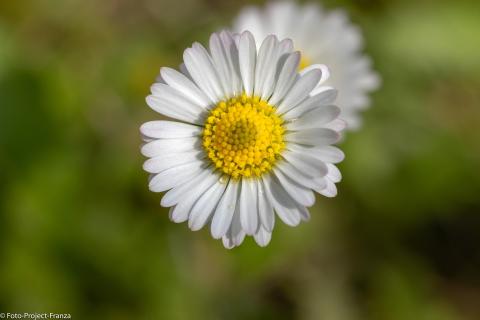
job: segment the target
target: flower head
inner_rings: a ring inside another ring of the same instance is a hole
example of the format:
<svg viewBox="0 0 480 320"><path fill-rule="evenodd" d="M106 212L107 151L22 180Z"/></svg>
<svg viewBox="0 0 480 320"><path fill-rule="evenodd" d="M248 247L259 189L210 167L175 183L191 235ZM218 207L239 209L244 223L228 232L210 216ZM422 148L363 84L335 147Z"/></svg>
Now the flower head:
<svg viewBox="0 0 480 320"><path fill-rule="evenodd" d="M276 215L287 225L296 226L303 220L309 219L308 209L315 201L314 191L329 197L336 196L335 183L342 178L334 164L343 160L343 152L331 145L338 140L345 123L337 118L341 110L332 104L336 97L336 90L321 85L329 74L323 65L313 65L299 73L300 53L293 50L293 42L288 39L280 41L274 36L267 36L258 49L251 33L234 34L225 31L211 35L209 51L197 43L185 50L180 72L170 68L161 68L158 82L152 85L151 94L146 99L149 106L161 114L172 119L147 122L140 127L146 143L142 148L142 153L149 158L144 164L144 169L151 174L149 189L155 192L166 192L161 201L161 206L170 207L170 218L175 222L187 222L191 230L198 230L209 223L212 236L222 240L226 248L240 245L246 235L252 235L260 246L266 246L270 241Z"/></svg>
<svg viewBox="0 0 480 320"><path fill-rule="evenodd" d="M301 50L302 56L300 64L301 69L315 63L322 63L327 65L333 74L324 85L330 85L339 90L337 104L341 109L341 118L347 121L349 130L358 128L361 123L359 112L370 105L368 93L379 86L379 76L371 70L371 62L369 58L361 53L363 39L359 28L351 24L346 14L339 10L327 12L317 5L312 4L300 6L292 2L272 2L263 10L253 7L249 7L243 10L236 19L233 25L234 32L251 31L254 35L260 41L270 34L276 34L280 39L291 38L295 44L296 50Z"/></svg>

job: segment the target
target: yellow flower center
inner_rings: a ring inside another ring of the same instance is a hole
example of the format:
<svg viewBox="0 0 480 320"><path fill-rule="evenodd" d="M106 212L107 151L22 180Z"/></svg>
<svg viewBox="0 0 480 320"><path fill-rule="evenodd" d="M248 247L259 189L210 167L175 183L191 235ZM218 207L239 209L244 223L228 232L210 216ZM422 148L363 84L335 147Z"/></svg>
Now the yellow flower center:
<svg viewBox="0 0 480 320"><path fill-rule="evenodd" d="M257 97L248 97L244 94L241 96L232 98L226 101L221 101L211 111L206 121L203 133L203 146L208 157L219 170L235 179L246 177L258 177L270 170L278 158L280 153L285 147L283 137L285 130L282 125L283 121L274 108L265 101Z"/></svg>
<svg viewBox="0 0 480 320"><path fill-rule="evenodd" d="M307 57L302 52L298 69L301 70L311 65L312 63L312 61Z"/></svg>

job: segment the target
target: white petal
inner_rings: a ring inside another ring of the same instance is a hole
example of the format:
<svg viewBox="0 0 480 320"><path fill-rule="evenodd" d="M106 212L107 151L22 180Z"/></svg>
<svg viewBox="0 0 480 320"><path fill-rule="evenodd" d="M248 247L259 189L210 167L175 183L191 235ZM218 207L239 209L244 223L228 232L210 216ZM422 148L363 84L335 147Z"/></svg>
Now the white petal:
<svg viewBox="0 0 480 320"><path fill-rule="evenodd" d="M203 129L202 127L192 125L174 121L167 121L161 120L159 121L152 121L144 123L140 128L141 133L147 137L156 138L181 138L198 136L202 133Z"/></svg>
<svg viewBox="0 0 480 320"><path fill-rule="evenodd" d="M254 88L254 95L260 97L265 100L270 96L273 90L276 72L277 63L278 57L278 42L277 38L273 35L269 35L263 42L259 50L255 71Z"/></svg>
<svg viewBox="0 0 480 320"><path fill-rule="evenodd" d="M201 229L207 222L213 213L216 207L226 188L226 184L219 181L217 181L199 198L191 209L188 223L189 227L192 231L196 231Z"/></svg>
<svg viewBox="0 0 480 320"><path fill-rule="evenodd" d="M311 92L317 85L321 77L321 71L317 69L314 69L310 71L299 77L280 104L278 108L278 113L284 113L298 105L301 102L308 97Z"/></svg>
<svg viewBox="0 0 480 320"><path fill-rule="evenodd" d="M298 208L300 209L300 216L302 221L309 221L310 219L310 214L307 208L303 207Z"/></svg>
<svg viewBox="0 0 480 320"><path fill-rule="evenodd" d="M206 49L199 43L195 43L192 45L192 49L195 50L202 63L201 65L202 69L201 69L205 76L207 83L215 94L217 99L221 99L225 97L220 81L218 74L215 68L211 57Z"/></svg>
<svg viewBox="0 0 480 320"><path fill-rule="evenodd" d="M324 128L330 129L338 132L343 131L347 126L347 122L341 119L336 119L322 126Z"/></svg>
<svg viewBox="0 0 480 320"><path fill-rule="evenodd" d="M260 220L262 225L267 231L272 232L274 226L275 218L272 204L271 203L266 194L263 178L258 184L258 197L257 201Z"/></svg>
<svg viewBox="0 0 480 320"><path fill-rule="evenodd" d="M142 146L141 151L142 154L147 157L155 157L164 154L183 152L197 150L201 150L201 140L197 137L187 137L189 138L169 139L160 139L149 142Z"/></svg>
<svg viewBox="0 0 480 320"><path fill-rule="evenodd" d="M276 168L273 170L278 181L277 181L294 200L298 203L303 206L307 206L308 207L313 205L315 201L315 197L312 191L296 183L292 180L286 176L280 171Z"/></svg>
<svg viewBox="0 0 480 320"><path fill-rule="evenodd" d="M315 146L320 146L329 145L338 142L340 135L335 131L330 129L322 128L317 128L313 129L309 129L301 131L287 132L285 136L285 141L294 142L300 144Z"/></svg>
<svg viewBox="0 0 480 320"><path fill-rule="evenodd" d="M284 151L282 154L286 161L290 163L298 170L307 176L319 177L323 177L328 173L328 169L325 163L308 155L290 151Z"/></svg>
<svg viewBox="0 0 480 320"><path fill-rule="evenodd" d="M314 64L305 68L300 71L300 75L306 74L306 73L311 71L312 70L319 70L321 73L321 77L318 82L317 85L317 87L322 85L330 76L330 72L328 67L326 65L318 64Z"/></svg>
<svg viewBox="0 0 480 320"><path fill-rule="evenodd" d="M287 92L289 91L293 84L297 79L297 71L300 60L300 52L294 52L289 54L285 61L281 70L279 74L275 89L273 94L269 101L270 105L275 105L284 98Z"/></svg>
<svg viewBox="0 0 480 320"><path fill-rule="evenodd" d="M262 225L254 236L254 238L256 242L259 246L264 247L268 245L271 239L271 232L268 232Z"/></svg>
<svg viewBox="0 0 480 320"><path fill-rule="evenodd" d="M226 31L221 31L220 35L225 51L225 53L230 71L231 79L232 95L239 95L243 92L242 83L239 66L239 57L238 48L235 42L234 37L231 33Z"/></svg>
<svg viewBox="0 0 480 320"><path fill-rule="evenodd" d="M325 89L321 92L315 95L312 95L301 103L296 107L290 110L283 115L284 119L289 120L298 118L305 113L311 110L322 106L331 104L336 100L337 94L337 90L328 87L324 87Z"/></svg>
<svg viewBox="0 0 480 320"><path fill-rule="evenodd" d="M293 42L291 39L283 39L279 44L279 54L282 55L289 54L293 52L294 51L294 47Z"/></svg>
<svg viewBox="0 0 480 320"><path fill-rule="evenodd" d="M337 194L337 189L335 185L331 180L327 178L326 180L327 184L326 188L320 191L317 191L321 194L327 197L335 197Z"/></svg>
<svg viewBox="0 0 480 320"><path fill-rule="evenodd" d="M179 66L179 68L180 72L190 80L193 82L194 82L194 81L187 68L185 65L185 63L181 63Z"/></svg>
<svg viewBox="0 0 480 320"><path fill-rule="evenodd" d="M240 216L239 207L238 202L233 216L231 225L227 233L222 239L223 243L226 248L230 249L236 246L239 246L243 241L245 237L245 233L242 228L240 220Z"/></svg>
<svg viewBox="0 0 480 320"><path fill-rule="evenodd" d="M322 180L317 179L311 175L307 175L299 170L294 166L290 162L282 161L277 164L277 168L288 177L295 182L303 187L308 188L315 190L319 190L323 189L326 185Z"/></svg>
<svg viewBox="0 0 480 320"><path fill-rule="evenodd" d="M223 90L225 96L229 97L233 95L233 92L231 76L231 72L225 49L222 41L219 34L213 33L210 38L210 51L214 65L217 71L218 77Z"/></svg>
<svg viewBox="0 0 480 320"><path fill-rule="evenodd" d="M169 208L169 213L168 213L170 220L174 221L173 214L175 207L175 206Z"/></svg>
<svg viewBox="0 0 480 320"><path fill-rule="evenodd" d="M216 182L219 180L219 176L210 169L204 169L206 170L196 177L179 186L173 188L166 193L163 197L160 204L164 207L170 207L178 203L185 197L194 190L201 191L200 194L202 194Z"/></svg>
<svg viewBox="0 0 480 320"><path fill-rule="evenodd" d="M196 201L202 196L205 191L205 186L199 184L192 186L188 193L184 194L184 195L181 199L175 206L171 212L169 216L172 221L178 223L184 222L188 220L191 210Z"/></svg>
<svg viewBox="0 0 480 320"><path fill-rule="evenodd" d="M362 125L363 121L359 116L357 112L342 112L341 116L345 121L347 124L348 129L352 131L358 130Z"/></svg>
<svg viewBox="0 0 480 320"><path fill-rule="evenodd" d="M327 91L335 90L335 88L327 85L320 85L315 88L310 95L312 96L312 97L323 93ZM324 103L325 104L332 104L335 100L337 96L337 94L335 94L332 101Z"/></svg>
<svg viewBox="0 0 480 320"><path fill-rule="evenodd" d="M365 74L364 74L359 81L358 85L363 89L367 91L375 90L376 89L380 86L381 82L381 78L377 73L373 72L369 72Z"/></svg>
<svg viewBox="0 0 480 320"><path fill-rule="evenodd" d="M175 92L172 88L167 85L157 83L152 86L152 91L160 92L161 90L164 94L157 93L147 96L146 103L155 111L167 117L195 124L203 124L203 119L202 114L204 111L200 107L195 105L184 97L179 92Z"/></svg>
<svg viewBox="0 0 480 320"><path fill-rule="evenodd" d="M197 161L173 167L169 169L163 171L155 175L149 182L149 189L153 192L162 192L172 188L185 182L195 176L199 174L201 170L204 170L204 161Z"/></svg>
<svg viewBox="0 0 480 320"><path fill-rule="evenodd" d="M239 183L235 181L230 180L226 190L223 195L216 209L212 220L211 227L211 233L213 238L218 239L224 237L230 227L235 210L238 198Z"/></svg>
<svg viewBox="0 0 480 320"><path fill-rule="evenodd" d="M253 94L254 80L256 60L256 47L254 38L250 32L246 31L241 34L239 45L239 66L244 89L245 93L249 96Z"/></svg>
<svg viewBox="0 0 480 320"><path fill-rule="evenodd" d="M181 165L188 163L200 161L204 156L203 152L195 151L190 152L184 152L178 153L166 154L149 159L144 162L143 169L150 173L158 173L165 170Z"/></svg>
<svg viewBox="0 0 480 320"><path fill-rule="evenodd" d="M257 197L256 193L257 191L257 181L253 181L252 179L242 179L242 183L241 187L239 200L240 210L240 220L242 227L246 234L252 235L256 232L258 224L258 220L257 203L256 205Z"/></svg>
<svg viewBox="0 0 480 320"><path fill-rule="evenodd" d="M179 223L187 221L189 217L191 209L198 199L203 195L206 190L204 185L198 184L192 186L192 188L186 192L180 200L171 211L170 215L170 219L174 222Z"/></svg>
<svg viewBox="0 0 480 320"><path fill-rule="evenodd" d="M210 105L213 101L209 100L207 96L185 75L171 68L163 67L160 71L161 76L168 85L182 93L183 95L196 104L204 108Z"/></svg>
<svg viewBox="0 0 480 320"><path fill-rule="evenodd" d="M191 208L191 205L193 205L193 203L188 203L190 204L190 208L187 209L183 208L181 209L179 208L180 204L170 208L169 212L169 216L170 220L176 223L182 223L188 220L189 211Z"/></svg>
<svg viewBox="0 0 480 320"><path fill-rule="evenodd" d="M264 20L263 14L255 7L246 7L239 15L235 21L233 29L237 32L241 33L248 30L253 33L254 37L259 41L263 40L266 36L265 31Z"/></svg>
<svg viewBox="0 0 480 320"><path fill-rule="evenodd" d="M206 94L211 101L216 102L220 100L223 95L220 86L218 78L211 59L205 49L198 43L191 48L185 49L183 57L186 68L198 87Z"/></svg>
<svg viewBox="0 0 480 320"><path fill-rule="evenodd" d="M316 177L315 179L314 177L314 182L315 186L316 187L312 188L315 192L320 193L327 187L327 182L328 178L326 177Z"/></svg>
<svg viewBox="0 0 480 320"><path fill-rule="evenodd" d="M342 177L340 170L334 165L330 163L327 163L328 171L327 178L329 178L332 182L337 183L341 181Z"/></svg>
<svg viewBox="0 0 480 320"><path fill-rule="evenodd" d="M295 226L299 224L301 219L300 215L299 206L286 192L283 188L279 185L268 175L263 178L264 180L265 192L269 200L273 206L277 214L282 221L286 224L290 226Z"/></svg>
<svg viewBox="0 0 480 320"><path fill-rule="evenodd" d="M324 162L329 163L338 163L344 160L345 154L338 148L334 146L309 147L307 147L292 143L287 145L287 149L300 153L305 153Z"/></svg>
<svg viewBox="0 0 480 320"><path fill-rule="evenodd" d="M297 119L287 123L286 128L289 130L302 130L314 128L317 128L332 121L337 118L340 113L340 109L338 107L331 105L327 106L324 106L311 110L303 115Z"/></svg>

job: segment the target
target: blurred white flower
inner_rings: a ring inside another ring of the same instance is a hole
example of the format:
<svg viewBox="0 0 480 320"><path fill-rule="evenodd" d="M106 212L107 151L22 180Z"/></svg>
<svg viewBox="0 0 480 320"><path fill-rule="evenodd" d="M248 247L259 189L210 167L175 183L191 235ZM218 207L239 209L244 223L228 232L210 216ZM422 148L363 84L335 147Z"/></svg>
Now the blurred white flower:
<svg viewBox="0 0 480 320"><path fill-rule="evenodd" d="M294 52L291 40L280 41L274 36L267 36L258 50L253 35L248 32L233 35L224 31L211 35L209 51L197 43L185 50L181 72L168 68L161 68L158 83L153 84L146 101L153 110L172 119L147 122L140 127L146 143L142 148L143 155L150 158L144 164L144 169L151 174L149 189L154 192L168 191L161 200L161 206L170 207L170 218L175 222L187 221L191 230L199 230L209 222L213 238L222 238L226 248L240 245L246 235L252 235L259 246L266 246L270 241L276 214L286 225L295 226L310 217L307 208L315 202L314 191L329 197L335 196L337 192L335 185L342 177L334 164L343 160L343 152L331 145L338 140L345 123L337 118L341 110L332 104L336 97L336 90L322 86L328 75L323 65L313 65L299 73L300 53Z"/></svg>
<svg viewBox="0 0 480 320"><path fill-rule="evenodd" d="M300 68L306 67L312 64L321 63L327 65L333 74L324 85L331 85L340 91L336 103L341 109L341 118L347 121L349 129L357 129L361 123L359 112L369 106L370 102L368 94L379 86L380 81L379 76L371 69L371 60L362 53L363 39L359 28L351 23L344 11L338 10L327 12L317 5L313 4L301 6L294 3L286 2L273 2L269 4L262 10L256 7L248 7L243 10L234 21L233 29L236 33L248 30L254 34L255 38L261 40L273 33L280 39L288 38L292 39L296 50L301 51L302 57Z"/></svg>

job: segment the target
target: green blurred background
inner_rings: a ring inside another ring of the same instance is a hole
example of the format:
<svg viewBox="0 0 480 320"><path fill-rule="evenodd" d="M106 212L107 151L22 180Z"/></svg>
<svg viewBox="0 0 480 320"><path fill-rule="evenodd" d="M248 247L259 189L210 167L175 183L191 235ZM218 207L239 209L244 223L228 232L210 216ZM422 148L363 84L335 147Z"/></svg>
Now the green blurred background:
<svg viewBox="0 0 480 320"><path fill-rule="evenodd" d="M4 0L0 2L0 312L68 312L76 319L327 319L421 320L480 319L480 5L478 1L324 1L326 8L343 7L364 30L367 51L383 79L383 87L373 95L373 107L366 112L363 130L349 134L342 146L347 156L340 166L344 176L335 199L318 198L310 222L291 229L278 222L270 246L259 249L250 238L239 248L228 251L206 231L190 232L185 224L170 223L166 211L159 206L160 195L149 192L140 154L139 124L158 117L143 101L161 66L178 66L184 48L196 40L206 43L209 33L227 24L246 3L232 0L152 0L132 1L44 0L24 1Z"/></svg>

